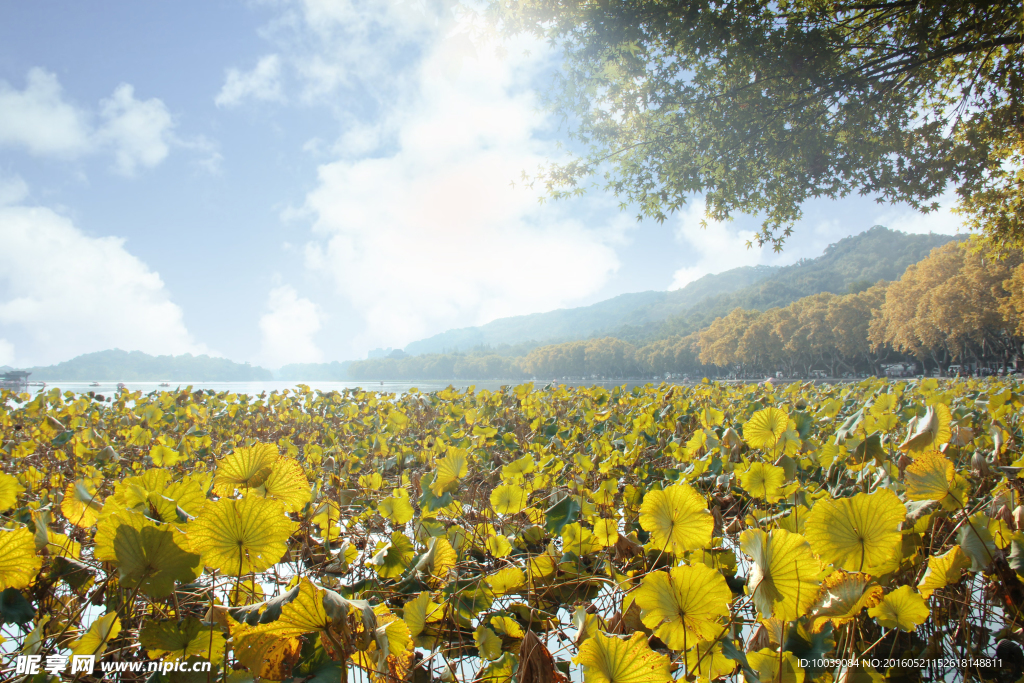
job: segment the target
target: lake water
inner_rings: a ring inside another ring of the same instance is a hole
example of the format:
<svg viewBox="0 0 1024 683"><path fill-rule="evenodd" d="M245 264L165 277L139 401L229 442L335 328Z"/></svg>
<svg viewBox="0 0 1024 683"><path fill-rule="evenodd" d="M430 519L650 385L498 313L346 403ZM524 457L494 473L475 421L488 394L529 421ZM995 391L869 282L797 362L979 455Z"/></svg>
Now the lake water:
<svg viewBox="0 0 1024 683"><path fill-rule="evenodd" d="M340 391L355 389L395 394L404 394L415 388L422 393L438 391L451 386L463 392L471 386L478 390L497 391L503 386L514 386L523 382L505 381L430 380L417 382L399 381L369 381L365 382L311 381L197 382L168 382L166 387L157 381L123 382L128 392L177 391L191 386L192 391L201 390L225 391L238 394L258 395L264 392L282 391L286 389L294 389L301 383L321 392ZM54 380L46 383L45 387L33 384L28 386L28 391L33 394L41 390L49 391L53 388L80 393L91 391L109 396L117 392L117 382L99 382L97 386L92 386L92 382ZM571 387L599 385L609 389L616 386L625 386L627 390L645 382L635 381L562 382L558 384ZM538 390L549 383L535 380L534 385Z"/></svg>

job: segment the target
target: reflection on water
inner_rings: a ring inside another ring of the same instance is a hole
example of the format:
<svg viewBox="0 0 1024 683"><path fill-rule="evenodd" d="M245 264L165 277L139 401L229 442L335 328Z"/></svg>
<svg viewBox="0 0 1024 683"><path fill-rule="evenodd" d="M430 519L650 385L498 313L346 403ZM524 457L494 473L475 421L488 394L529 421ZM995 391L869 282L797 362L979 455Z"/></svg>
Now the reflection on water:
<svg viewBox="0 0 1024 683"><path fill-rule="evenodd" d="M166 382L167 386L158 381L123 382L125 389L130 392L178 391L191 387L192 392L198 390L253 395L296 388L300 384L325 393L333 391L341 392L347 389L358 389L395 394L403 394L415 389L424 394L445 389L450 386L462 392L473 386L476 390L498 391L504 386L514 386L524 382L509 380L427 380L418 382L400 381L301 381L205 382ZM117 392L118 382L109 381L96 383L83 381L59 381L45 382L45 387L34 384L28 386L30 393L58 388L62 391L81 393L92 391L99 394L112 395ZM591 382L559 382L558 386L574 387L583 386L602 386L606 388L623 385L628 391L636 386L642 386L646 382L634 381L595 381ZM533 381L534 387L541 388L551 382Z"/></svg>

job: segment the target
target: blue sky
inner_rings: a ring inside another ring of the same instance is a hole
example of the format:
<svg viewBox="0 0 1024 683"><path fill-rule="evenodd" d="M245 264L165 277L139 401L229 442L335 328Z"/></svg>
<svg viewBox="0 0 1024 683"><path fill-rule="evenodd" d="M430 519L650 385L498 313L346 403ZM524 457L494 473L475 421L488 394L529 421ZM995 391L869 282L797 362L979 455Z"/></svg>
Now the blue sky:
<svg viewBox="0 0 1024 683"><path fill-rule="evenodd" d="M907 231L954 233L959 223L946 209L928 216L862 199L812 203L782 255L744 247L758 220L749 216L701 231L701 199L663 225L640 222L599 191L569 203L538 203L538 193L511 181L559 154L557 125L537 105L536 90L559 56L530 39L500 44L478 19L449 1L341 0L26 2L0 1L0 365L52 364L83 353L116 347L153 353L210 353L275 368L284 364L363 358L371 347L398 347L446 329L484 323L499 317L588 304L626 292L679 287L707 273L758 263L782 264L820 254L825 245L879 223Z"/></svg>

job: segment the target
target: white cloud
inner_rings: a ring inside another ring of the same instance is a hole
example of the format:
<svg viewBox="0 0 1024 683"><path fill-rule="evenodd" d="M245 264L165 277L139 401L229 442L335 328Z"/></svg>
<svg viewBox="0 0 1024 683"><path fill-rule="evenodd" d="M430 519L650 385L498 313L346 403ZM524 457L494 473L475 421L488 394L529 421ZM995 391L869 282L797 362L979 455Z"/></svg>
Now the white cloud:
<svg viewBox="0 0 1024 683"><path fill-rule="evenodd" d="M336 95L340 89L359 89L358 97L381 101L401 90L404 84L404 72L415 64L423 48L443 33L443 27L452 23L452 7L460 4L453 0L433 0L429 3L400 0L286 0L277 4L283 8L283 13L260 33L277 46L283 67L287 68L298 86L297 99L305 103L337 105Z"/></svg>
<svg viewBox="0 0 1024 683"><path fill-rule="evenodd" d="M885 226L891 229L909 233L937 233L951 235L966 231L963 226L963 219L951 211L956 204L958 198L954 192L950 191L945 193L938 198L939 206L938 210L926 214L911 208L895 209L891 208L879 214L874 222Z"/></svg>
<svg viewBox="0 0 1024 683"><path fill-rule="evenodd" d="M707 274L718 273L737 267L759 265L764 259L766 249L755 244L748 248L747 243L753 241L756 235L756 231L737 229L733 223L707 220L707 228L702 228L700 224L706 216L704 204L698 198L680 212L676 233L676 240L684 245L691 264L675 271L669 290L679 289Z"/></svg>
<svg viewBox="0 0 1024 683"><path fill-rule="evenodd" d="M102 100L96 113L66 101L56 75L38 67L28 71L24 90L19 90L0 80L0 146L23 147L33 155L63 158L76 158L89 154L104 152L113 153L115 160L115 170L130 175L140 166L151 167L163 161L169 153L174 121L161 99L136 100L132 85L120 84L110 98Z"/></svg>
<svg viewBox="0 0 1024 683"><path fill-rule="evenodd" d="M111 237L91 237L78 230L69 219L45 208L15 206L0 208L0 329L20 348L18 358L21 365L48 364L65 360L79 354L113 348L158 354L203 353L206 348L195 343L185 327L181 308L172 302L159 275L126 250L122 239Z"/></svg>
<svg viewBox="0 0 1024 683"><path fill-rule="evenodd" d="M416 88L405 96L410 100L388 124L395 132L394 152L385 157L355 159L338 149L340 160L319 167L319 186L307 196L305 209L314 219L314 231L322 240L307 245L307 266L328 276L366 321L367 331L352 346L396 346L452 327L480 324L497 318L567 306L598 290L619 265L613 248L621 218L617 213L595 226L569 214L573 206L559 204L539 206L536 193L509 186L524 168L535 168L552 150L534 136L547 125L524 83L542 62L543 45L530 44L538 57L500 60L490 46L467 51L467 40L444 40L432 45L416 72ZM353 138L374 137L365 127L357 127Z"/></svg>
<svg viewBox="0 0 1024 683"><path fill-rule="evenodd" d="M227 69L225 82L215 99L215 104L220 107L226 107L238 105L247 98L264 101L283 101L283 97L281 81L281 60L278 54L271 54L261 58L251 72L243 72L235 68Z"/></svg>
<svg viewBox="0 0 1024 683"><path fill-rule="evenodd" d="M62 90L56 75L39 68L33 68L27 73L25 90L19 91L4 81L0 81L0 144L25 147L35 155L75 156L89 150L92 146L92 133L87 113L64 101Z"/></svg>
<svg viewBox="0 0 1024 683"><path fill-rule="evenodd" d="M97 139L114 149L117 170L127 175L133 174L137 166L152 167L163 161L169 153L169 136L174 124L171 116L163 102L155 98L144 101L135 100L133 87L122 83L115 90L111 98L101 101L101 114L105 122L97 134Z"/></svg>
<svg viewBox="0 0 1024 683"><path fill-rule="evenodd" d="M320 312L317 306L307 298L300 298L292 286L282 285L271 290L268 299L268 312L261 316L259 324L262 336L261 362L273 367L279 367L291 363L319 362L323 360L323 354L314 341L314 336L321 329Z"/></svg>

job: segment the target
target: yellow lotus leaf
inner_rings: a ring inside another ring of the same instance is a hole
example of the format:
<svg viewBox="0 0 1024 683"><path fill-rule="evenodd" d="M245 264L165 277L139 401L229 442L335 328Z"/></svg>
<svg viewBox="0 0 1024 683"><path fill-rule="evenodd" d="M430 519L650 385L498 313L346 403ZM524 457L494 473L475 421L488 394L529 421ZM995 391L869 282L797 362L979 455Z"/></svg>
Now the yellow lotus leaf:
<svg viewBox="0 0 1024 683"><path fill-rule="evenodd" d="M785 431L780 437L776 445L773 449L773 454L780 455L796 456L799 452L803 442L798 431L791 428Z"/></svg>
<svg viewBox="0 0 1024 683"><path fill-rule="evenodd" d="M909 586L903 585L886 595L880 603L868 610L869 616L875 618L879 625L886 628L898 628L903 631L913 631L928 618L930 611L926 605L923 597Z"/></svg>
<svg viewBox="0 0 1024 683"><path fill-rule="evenodd" d="M374 631L374 636L371 646L366 650L355 653L353 660L356 665L369 670L372 683L387 683L397 680L406 680L412 661L412 641L409 628L403 620L397 618L382 604L374 608L378 625Z"/></svg>
<svg viewBox="0 0 1024 683"><path fill-rule="evenodd" d="M257 624L254 629L244 631L245 637L258 633L271 634L277 637L285 637L302 635L327 629L332 624L324 605L325 591L314 584L307 578L303 577L289 592L280 608L280 613L277 619ZM243 624L232 625L232 634L236 635Z"/></svg>
<svg viewBox="0 0 1024 683"><path fill-rule="evenodd" d="M702 641L695 646L689 649L686 654L686 666L689 673L696 674L700 681L711 681L730 674L735 670L737 663L723 654L720 642L716 641Z"/></svg>
<svg viewBox="0 0 1024 683"><path fill-rule="evenodd" d="M496 597L507 594L526 584L526 577L522 570L513 566L503 568L492 574L486 577L486 581L490 587L492 592Z"/></svg>
<svg viewBox="0 0 1024 683"><path fill-rule="evenodd" d="M112 498L124 507L133 508L146 505L152 494L162 495L171 484L172 474L169 470L160 468L152 468L140 475L127 477L116 483Z"/></svg>
<svg viewBox="0 0 1024 683"><path fill-rule="evenodd" d="M577 606L572 615L572 623L576 630L576 635L574 642L578 646L588 639L594 637L597 633L608 630L607 625L601 615L588 613L586 608L581 605Z"/></svg>
<svg viewBox="0 0 1024 683"><path fill-rule="evenodd" d="M748 530L740 536L740 548L754 560L749 575L749 590L755 604L765 618L774 617L779 620L792 621L805 614L817 596L819 584L818 577L821 572L821 567L804 537L778 528L769 534L759 530Z"/></svg>
<svg viewBox="0 0 1024 683"><path fill-rule="evenodd" d="M205 506L201 514L188 525L188 536L192 552L201 553L205 564L231 576L237 576L266 570L281 560L287 549L287 540L298 526L285 515L284 505L281 501L250 495L240 500L221 499Z"/></svg>
<svg viewBox="0 0 1024 683"><path fill-rule="evenodd" d="M718 409L711 407L707 407L699 411L698 415L700 419L701 423L704 428L709 428L723 424L724 416L724 412Z"/></svg>
<svg viewBox="0 0 1024 683"><path fill-rule="evenodd" d="M519 486L508 484L504 484L495 488L490 495L490 503L495 512L502 514L514 514L522 511L527 507L528 492Z"/></svg>
<svg viewBox="0 0 1024 683"><path fill-rule="evenodd" d="M232 586L228 588L228 598L230 606L246 606L264 602L267 598L266 594L261 584L251 580L247 580L240 577Z"/></svg>
<svg viewBox="0 0 1024 683"><path fill-rule="evenodd" d="M105 652L110 641L117 637L121 630L121 625L116 612L110 612L96 619L85 634L70 644L73 655L93 655L98 656Z"/></svg>
<svg viewBox="0 0 1024 683"><path fill-rule="evenodd" d="M892 414L883 414L881 415L874 415L869 419L865 420L866 431L869 435L879 431L889 433L899 425L899 416Z"/></svg>
<svg viewBox="0 0 1024 683"><path fill-rule="evenodd" d="M495 535L487 538L485 542L485 546L490 554L496 558L502 558L508 556L512 551L512 545L505 536Z"/></svg>
<svg viewBox="0 0 1024 683"><path fill-rule="evenodd" d="M914 418L911 423L911 429L903 443L898 448L904 452L915 453L938 450L941 445L947 443L951 436L950 424L952 419L951 413L948 406L940 403L927 408L924 416Z"/></svg>
<svg viewBox="0 0 1024 683"><path fill-rule="evenodd" d="M1024 540L1024 533L1020 532L1016 532L1001 518L996 517L988 519L988 529L996 546L1000 549L1005 549L1009 547L1013 541L1015 536L1019 534L1018 540Z"/></svg>
<svg viewBox="0 0 1024 683"><path fill-rule="evenodd" d="M783 529L795 533L803 533L809 509L807 506L800 504L791 508L786 516L779 520L779 526Z"/></svg>
<svg viewBox="0 0 1024 683"><path fill-rule="evenodd" d="M600 505L610 505L614 503L614 499L618 492L618 480L614 479L606 479L591 492L591 499L596 503Z"/></svg>
<svg viewBox="0 0 1024 683"><path fill-rule="evenodd" d="M593 534L596 542L603 547L608 547L614 545L618 539L619 535L618 530L618 521L613 519L606 519L602 518L595 521Z"/></svg>
<svg viewBox="0 0 1024 683"><path fill-rule="evenodd" d="M411 600L405 603L403 610L403 618L409 630L410 636L416 646L431 649L436 642L438 633L431 625L443 620L444 608L432 600L429 592L424 591Z"/></svg>
<svg viewBox="0 0 1024 683"><path fill-rule="evenodd" d="M232 496L236 489L245 489L256 488L264 484L271 474L275 463L281 458L277 444L257 443L250 447L238 447L234 452L218 461L216 473L213 484L213 490L216 495L223 497Z"/></svg>
<svg viewBox="0 0 1024 683"><path fill-rule="evenodd" d="M124 507L139 509L148 508L155 509L163 522L179 522L178 507L190 516L196 516L208 500L205 491L205 487L198 476L189 476L172 481L171 471L165 469L153 468L138 476L128 477L116 484L114 495L109 498ZM105 507L103 515L108 512Z"/></svg>
<svg viewBox="0 0 1024 683"><path fill-rule="evenodd" d="M152 431L145 429L140 425L136 425L128 432L126 440L128 445L143 447L147 446L152 439Z"/></svg>
<svg viewBox="0 0 1024 683"><path fill-rule="evenodd" d="M430 485L430 489L437 496L441 496L447 492L455 492L458 488L459 480L466 476L468 472L467 452L463 449L452 448L444 459L438 462L438 467L433 480Z"/></svg>
<svg viewBox="0 0 1024 683"><path fill-rule="evenodd" d="M898 401L895 395L887 393L883 393L875 397L869 410L872 415L876 416L881 416L891 412L896 408Z"/></svg>
<svg viewBox="0 0 1024 683"><path fill-rule="evenodd" d="M180 621L159 621L145 620L139 634L139 640L151 659L162 659L166 661L179 661L195 656L215 664L219 663L223 658L225 647L225 639L219 629L204 624L194 616Z"/></svg>
<svg viewBox="0 0 1024 683"><path fill-rule="evenodd" d="M117 558L120 581L127 587L140 589L142 593L153 598L162 598L172 593L176 581L186 583L195 579L199 573L200 556L183 549L187 543L178 531L169 526L160 527L150 526L137 529L128 524L123 524L117 529L114 542L114 550Z"/></svg>
<svg viewBox="0 0 1024 683"><path fill-rule="evenodd" d="M679 555L686 551L701 548L710 543L714 525L714 521L702 496L687 484L678 484L659 490L649 491L644 497L640 512L640 522L643 529L651 533L651 540L655 548Z"/></svg>
<svg viewBox="0 0 1024 683"><path fill-rule="evenodd" d="M416 565L416 569L430 587L439 588L448 581L450 572L454 569L458 561L458 555L448 539L444 537L434 537L429 539L427 552L422 555ZM400 538L398 543L403 543Z"/></svg>
<svg viewBox="0 0 1024 683"><path fill-rule="evenodd" d="M377 628L377 620L369 606L364 603L348 601L315 585L308 579L302 577L281 602L280 613L276 619L255 624L229 622L235 654L239 662L253 672L273 680L281 680L287 677L298 658L302 635L317 632L325 634L325 647L332 639L326 633L350 630L349 617L354 615L366 635L363 647L370 639L368 634ZM349 632L350 637L356 634Z"/></svg>
<svg viewBox="0 0 1024 683"><path fill-rule="evenodd" d="M635 632L628 640L599 633L588 639L580 646L578 654L572 661L584 667L584 683L668 683L672 680L669 671L670 662L667 656L653 651L648 644L646 637L642 632Z"/></svg>
<svg viewBox="0 0 1024 683"><path fill-rule="evenodd" d="M381 515L396 525L400 526L405 524L413 518L414 514L414 510L408 496L408 492L404 489L395 489L393 495L383 499L378 506L378 510Z"/></svg>
<svg viewBox="0 0 1024 683"><path fill-rule="evenodd" d="M743 438L751 448L763 448L770 449L774 447L787 429L789 418L785 411L776 407L768 407L754 413L748 421L743 426Z"/></svg>
<svg viewBox="0 0 1024 683"><path fill-rule="evenodd" d="M0 512L5 512L14 507L17 503L18 497L23 493L25 489L18 481L16 477L6 474L0 473Z"/></svg>
<svg viewBox="0 0 1024 683"><path fill-rule="evenodd" d="M474 642L482 658L489 660L495 660L502 655L502 639L490 628L482 621L474 631Z"/></svg>
<svg viewBox="0 0 1024 683"><path fill-rule="evenodd" d="M522 665L518 656L510 652L505 652L495 661L484 661L485 665L481 667L473 683L515 683L517 672ZM442 675L442 681L457 681L451 674L450 669L445 669L446 673Z"/></svg>
<svg viewBox="0 0 1024 683"><path fill-rule="evenodd" d="M601 547L594 542L592 532L577 522L573 522L564 526L561 533L563 552L572 553L580 557L588 554Z"/></svg>
<svg viewBox="0 0 1024 683"><path fill-rule="evenodd" d="M500 636L504 638L515 639L522 639L525 635L523 628L516 620L510 617L498 615L491 617L488 621L489 626Z"/></svg>
<svg viewBox="0 0 1024 683"><path fill-rule="evenodd" d="M403 534L398 531L390 535L390 540L386 542L377 542L374 554L367 564L375 568L380 578L391 578L399 576L407 569L414 555L413 543Z"/></svg>
<svg viewBox="0 0 1024 683"><path fill-rule="evenodd" d="M754 462L740 477L740 483L743 489L754 498L764 500L770 503L777 503L783 496L782 488L786 479L785 470L781 467L761 462Z"/></svg>
<svg viewBox="0 0 1024 683"><path fill-rule="evenodd" d="M232 627L233 652L237 662L248 669L254 675L270 681L281 681L289 678L295 664L301 656L302 642L301 636L280 636L271 633L259 632L259 627L243 624Z"/></svg>
<svg viewBox="0 0 1024 683"><path fill-rule="evenodd" d="M721 635L723 618L728 616L732 594L722 574L702 564L674 567L667 572L661 571L647 574L634 594L636 603L642 609L642 622L672 649L681 650L695 645L702 640L715 640Z"/></svg>
<svg viewBox="0 0 1024 683"><path fill-rule="evenodd" d="M42 558L36 555L36 547L33 534L25 526L12 530L6 530L0 529L0 590L11 588L21 589L26 587L34 580L42 565Z"/></svg>
<svg viewBox="0 0 1024 683"><path fill-rule="evenodd" d="M181 453L169 447L162 445L155 445L151 447L149 455L153 463L158 466L167 467L171 467L181 460Z"/></svg>
<svg viewBox="0 0 1024 683"><path fill-rule="evenodd" d="M913 463L907 467L905 474L907 489L907 498L911 500L930 500L941 501L944 508L951 510L960 509L964 501L965 488L955 486L956 476L954 465L939 452L928 452L916 456Z"/></svg>
<svg viewBox="0 0 1024 683"><path fill-rule="evenodd" d="M384 480L380 473L374 472L369 475L361 475L358 480L359 486L372 490L378 490L383 486Z"/></svg>
<svg viewBox="0 0 1024 683"><path fill-rule="evenodd" d="M789 651L777 652L769 648L764 648L754 652L748 652L746 656L748 664L758 675L758 680L762 683L802 683L805 679L805 672L799 663L799 659Z"/></svg>
<svg viewBox="0 0 1024 683"><path fill-rule="evenodd" d="M48 529L46 531L47 538L46 551L51 557L62 557L80 559L81 553L81 545L67 536ZM37 525L37 532L40 530Z"/></svg>
<svg viewBox="0 0 1024 683"><path fill-rule="evenodd" d="M409 422L408 416L396 410L391 410L388 415L387 420L389 431L394 432L398 431L407 426Z"/></svg>
<svg viewBox="0 0 1024 683"><path fill-rule="evenodd" d="M194 517L198 515L209 500L200 482L195 477L187 477L182 480L172 482L165 487L159 494L151 493L148 500L159 512L164 522L175 522L178 518L177 508L181 508L188 515Z"/></svg>
<svg viewBox="0 0 1024 683"><path fill-rule="evenodd" d="M874 583L868 574L837 571L822 582L819 594L810 610L810 620L811 630L817 634L829 620L837 627L851 620L865 608L875 607L882 599L883 589Z"/></svg>
<svg viewBox="0 0 1024 683"><path fill-rule="evenodd" d="M536 464L531 454L527 454L513 461L507 465L503 466L502 471L501 478L503 482L518 483L524 481L526 475L535 471Z"/></svg>
<svg viewBox="0 0 1024 683"><path fill-rule="evenodd" d="M61 512L69 522L81 528L88 528L93 526L96 522L102 509L102 501L96 494L96 488L91 481L84 480L70 482L66 487L61 505Z"/></svg>
<svg viewBox="0 0 1024 683"><path fill-rule="evenodd" d="M684 459L687 461L698 455L701 449L705 447L708 439L707 430L699 430L694 432L693 436L688 440L683 450Z"/></svg>
<svg viewBox="0 0 1024 683"><path fill-rule="evenodd" d="M884 565L898 549L902 541L900 526L906 515L905 507L893 492L886 488L870 494L859 493L851 498L819 500L809 513L805 528L805 535L815 553L819 555L823 561L848 571L872 573L875 567Z"/></svg>
<svg viewBox="0 0 1024 683"><path fill-rule="evenodd" d="M256 487L256 491L268 498L282 501L289 512L301 510L311 499L311 491L309 482L300 464L293 459L281 457L273 466L269 475L261 486Z"/></svg>
<svg viewBox="0 0 1024 683"><path fill-rule="evenodd" d="M934 591L959 582L962 577L962 570L971 569L971 560L958 545L941 555L929 557L926 571L918 585L918 589L923 598L927 599Z"/></svg>
<svg viewBox="0 0 1024 683"><path fill-rule="evenodd" d="M156 527L155 523L140 512L118 506L109 499L97 524L95 540L94 556L96 560L111 562L117 562L115 546L116 535L124 524L138 531L146 527Z"/></svg>

